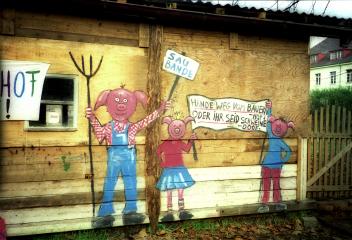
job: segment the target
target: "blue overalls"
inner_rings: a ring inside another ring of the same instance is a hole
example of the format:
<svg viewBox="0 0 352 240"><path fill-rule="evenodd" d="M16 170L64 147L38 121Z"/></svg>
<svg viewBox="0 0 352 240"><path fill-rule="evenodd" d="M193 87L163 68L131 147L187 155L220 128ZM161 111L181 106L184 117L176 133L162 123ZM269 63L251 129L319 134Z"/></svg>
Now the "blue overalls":
<svg viewBox="0 0 352 240"><path fill-rule="evenodd" d="M128 147L128 134L129 122L126 126L123 132L119 133L114 129L114 121L111 121L112 131L112 141L111 145L108 149L108 156L107 171L104 183L103 195L103 199L99 209L98 216L101 217L113 214L114 213L113 200L115 191L115 187L118 179L118 177L121 173L124 184L125 200L125 207L123 211L124 214L132 213L137 211L136 198L137 200L136 177L136 151L135 147Z"/></svg>

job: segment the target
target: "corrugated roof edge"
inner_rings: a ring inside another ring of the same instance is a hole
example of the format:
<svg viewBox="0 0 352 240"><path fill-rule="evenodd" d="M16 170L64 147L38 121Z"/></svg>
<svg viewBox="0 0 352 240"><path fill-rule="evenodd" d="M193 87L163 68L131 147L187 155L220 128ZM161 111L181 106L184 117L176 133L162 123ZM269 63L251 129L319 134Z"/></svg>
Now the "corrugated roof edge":
<svg viewBox="0 0 352 240"><path fill-rule="evenodd" d="M133 0L127 0L128 3L143 5L153 5L164 6L168 3L177 3L177 9L198 8L203 8L200 10L207 10L204 8L208 8L208 12L215 10L217 8L224 8L225 10L229 10L236 11L237 15L241 12L243 16L247 16L251 14L257 14L261 12L266 12L267 18L285 20L281 17L287 18L291 21L294 17L296 21L299 17L304 21L298 21L306 23L307 19L305 18L309 18L308 21L313 19L317 22L323 22L325 25L327 22L331 22L331 25L344 25L346 24L352 26L352 18L340 18L329 16L324 16L311 14L286 11L278 10L275 11L271 10L267 10L263 8L247 7L242 7L238 5L224 4L216 4L209 2L203 2L200 0L195 1L189 0Z"/></svg>

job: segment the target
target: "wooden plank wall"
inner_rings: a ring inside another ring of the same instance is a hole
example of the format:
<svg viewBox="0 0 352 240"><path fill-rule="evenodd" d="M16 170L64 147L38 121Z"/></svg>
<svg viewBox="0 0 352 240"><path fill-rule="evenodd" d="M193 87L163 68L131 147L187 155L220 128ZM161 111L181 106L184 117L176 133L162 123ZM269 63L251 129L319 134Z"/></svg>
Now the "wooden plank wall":
<svg viewBox="0 0 352 240"><path fill-rule="evenodd" d="M292 149L293 154L288 164L284 166L282 173L282 193L284 201L296 199L296 186L298 146L297 136L305 133L307 129L306 122L308 115L309 65L306 50L307 42L297 42L284 39L275 39L224 32L216 32L164 27L162 57L168 48L185 54L200 63L200 69L194 81L181 79L173 98L173 108L167 114L179 112L182 117L188 116L186 94L200 94L213 98L232 97L250 100L270 99L273 103L273 115L286 117L295 122L297 128L285 140ZM92 212L90 192L90 180L85 177L90 173L88 151L87 122L85 118L86 96L85 79L79 75L78 129L73 132L24 132L24 121L1 121L0 160L0 216L6 219L9 236L74 230L91 228ZM49 73L68 74L78 74L68 55L69 50L76 56L92 54L95 60L105 57L99 73L91 80L92 98L93 102L102 90L115 88L125 83L128 89L146 91L148 63L148 25L119 22L112 22L53 15L43 15L24 12L4 12L2 22L13 27L14 31L1 32L1 59L50 62ZM264 134L240 132L236 130L214 131L207 129L196 129L198 137L196 144L199 161L194 161L191 153L185 155L185 163L197 184L185 190L185 207L197 218L211 217L235 214L236 207L260 202L260 159ZM137 138L138 159L137 164L138 208L140 213L146 213L145 194L145 169L148 159L144 159L145 151L145 139L143 131ZM99 205L106 168L106 147L93 140L93 152L96 196ZM161 70L162 98L166 98L175 77ZM120 178L115 197L115 210L119 216L124 205L123 186ZM130 121L141 119L146 113L140 105ZM96 112L101 122L107 122L110 118L103 108ZM161 192L161 214L166 210L166 195ZM168 138L165 124L160 134L162 140ZM123 225L122 219L117 215L114 225ZM65 170L63 160L69 163L69 168ZM191 131L188 125L187 138ZM265 144L263 157L267 148Z"/></svg>

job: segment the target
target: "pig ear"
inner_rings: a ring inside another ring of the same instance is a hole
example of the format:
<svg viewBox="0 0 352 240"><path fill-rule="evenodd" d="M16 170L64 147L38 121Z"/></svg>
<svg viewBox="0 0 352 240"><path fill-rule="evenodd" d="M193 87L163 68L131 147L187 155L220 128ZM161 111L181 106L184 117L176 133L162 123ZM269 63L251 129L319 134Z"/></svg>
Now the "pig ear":
<svg viewBox="0 0 352 240"><path fill-rule="evenodd" d="M294 129L294 127L295 127L293 122L291 121L289 121L287 125L289 126L287 127Z"/></svg>
<svg viewBox="0 0 352 240"><path fill-rule="evenodd" d="M269 118L269 122L272 122L270 123L274 122L277 118L273 117L275 116L270 116Z"/></svg>
<svg viewBox="0 0 352 240"><path fill-rule="evenodd" d="M142 104L145 109L147 105L148 96L147 98L147 96L144 92L140 91L136 90L138 91L134 91L134 96L136 97L137 101L138 101Z"/></svg>
<svg viewBox="0 0 352 240"><path fill-rule="evenodd" d="M171 117L168 116L163 118L163 123L165 123L169 125L172 121Z"/></svg>
<svg viewBox="0 0 352 240"><path fill-rule="evenodd" d="M102 92L101 92L98 97L95 104L94 110L96 110L101 106L106 105L107 99L111 91L110 90L106 90Z"/></svg>
<svg viewBox="0 0 352 240"><path fill-rule="evenodd" d="M184 122L186 126L188 122L193 121L194 121L194 118L190 116L189 116L185 118L184 121Z"/></svg>

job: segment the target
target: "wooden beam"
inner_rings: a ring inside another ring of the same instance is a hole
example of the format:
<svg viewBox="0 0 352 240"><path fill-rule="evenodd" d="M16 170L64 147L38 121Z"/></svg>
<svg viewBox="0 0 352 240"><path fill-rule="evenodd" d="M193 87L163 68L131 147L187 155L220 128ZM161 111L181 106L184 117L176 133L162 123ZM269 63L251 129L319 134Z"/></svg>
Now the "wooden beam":
<svg viewBox="0 0 352 240"><path fill-rule="evenodd" d="M224 207L219 207L218 210L220 214L218 215L222 216L226 216L243 215L257 213L257 209L263 204L249 204L245 205ZM305 201L292 201L284 202L287 206L287 210L285 211L299 211L303 210L316 209L317 205L315 201L307 200ZM270 213L276 212L280 212L277 210L275 210L275 203L270 203L269 205Z"/></svg>
<svg viewBox="0 0 352 240"><path fill-rule="evenodd" d="M42 207L55 207L72 205L91 204L91 192L85 192L83 193L72 193L52 195L38 196L7 198L0 198L0 210L10 210L27 208ZM119 190L115 192L113 202L125 202L125 195L123 190ZM144 189L139 188L141 189L137 189L137 200L145 200L145 193ZM97 205L101 203L103 192L99 191L96 191L96 203Z"/></svg>
<svg viewBox="0 0 352 240"><path fill-rule="evenodd" d="M299 145L298 153L297 174L297 200L301 201L306 199L306 195L307 187L306 182L307 184L307 138L299 138L299 142L298 147Z"/></svg>
<svg viewBox="0 0 352 240"><path fill-rule="evenodd" d="M6 35L14 35L15 33L15 10L13 9L8 9L6 10L2 10L0 13L0 33Z"/></svg>
<svg viewBox="0 0 352 240"><path fill-rule="evenodd" d="M229 47L230 49L234 49L234 50L239 48L239 40L238 33L230 32L229 39Z"/></svg>
<svg viewBox="0 0 352 240"><path fill-rule="evenodd" d="M152 232L156 233L160 210L160 192L155 187L161 171L160 166L156 152L158 145L160 142L160 119L149 126L146 130L146 136L145 157L147 166L146 167L146 192L147 208ZM150 113L159 107L161 100L161 95L160 60L163 35L163 27L160 25L150 25L149 54L149 58L147 80L147 92L149 97L149 103L147 108L147 112Z"/></svg>
<svg viewBox="0 0 352 240"><path fill-rule="evenodd" d="M343 157L344 153L345 154L352 149L352 142L348 145L337 154L330 162L316 173L312 178L308 180L307 185L308 186L310 186L318 180L323 174L339 160Z"/></svg>
<svg viewBox="0 0 352 240"><path fill-rule="evenodd" d="M352 185L345 185L329 186L324 185L322 186L318 185L316 186L310 186L306 189L309 191L341 191L352 191Z"/></svg>
<svg viewBox="0 0 352 240"><path fill-rule="evenodd" d="M144 48L148 48L149 46L150 31L149 24L140 23L142 24L139 25L139 47Z"/></svg>

